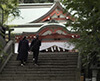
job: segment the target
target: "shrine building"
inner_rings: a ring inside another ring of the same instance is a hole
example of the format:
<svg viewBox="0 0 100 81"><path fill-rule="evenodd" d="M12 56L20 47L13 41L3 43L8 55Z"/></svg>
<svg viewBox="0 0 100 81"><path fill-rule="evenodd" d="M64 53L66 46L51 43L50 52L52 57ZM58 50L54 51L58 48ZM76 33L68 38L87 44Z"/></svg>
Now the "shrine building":
<svg viewBox="0 0 100 81"><path fill-rule="evenodd" d="M34 37L34 36L38 34L41 40L42 40L42 44L40 48L40 51L44 52L48 52L52 51L53 52L57 51L61 52L59 51L71 52L75 46L69 42L69 39L75 38L79 38L79 35L75 34L74 32L70 31L71 27L72 26L67 27L64 25L70 21L74 21L76 19L72 17L70 13L64 13L64 6L58 1L57 1L53 3L31 3L23 4L19 4L19 7L18 7L20 11L20 17L16 17L13 21L12 19L14 18L9 18L8 22L9 21L12 21L7 23L8 25L12 25L14 30L12 33L15 35L15 42L18 43L21 38L26 35L28 40L29 40L30 43Z"/></svg>

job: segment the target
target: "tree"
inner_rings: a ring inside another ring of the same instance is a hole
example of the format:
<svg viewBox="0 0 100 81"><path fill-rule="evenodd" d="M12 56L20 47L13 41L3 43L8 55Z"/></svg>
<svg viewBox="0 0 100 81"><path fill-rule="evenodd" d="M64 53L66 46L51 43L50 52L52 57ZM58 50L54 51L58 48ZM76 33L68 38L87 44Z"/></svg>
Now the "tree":
<svg viewBox="0 0 100 81"><path fill-rule="evenodd" d="M91 63L93 63L93 57L96 56L100 55L100 6L99 8L100 4L100 0L95 0L97 1L93 0L63 0L63 4L66 6L65 11L65 12L69 11L69 13L72 13L75 18L76 16L76 20L71 22L70 22L72 26L72 30L73 30L79 34L80 36L81 37L77 39L73 39L72 42L76 45L76 49L77 47L82 57L82 64L83 68L89 67L87 68L89 68ZM68 26L68 24L65 25ZM96 62L96 59L95 60Z"/></svg>
<svg viewBox="0 0 100 81"><path fill-rule="evenodd" d="M12 14L14 16L19 16L19 10L17 8L18 4L18 0L0 0L0 18L1 20L0 24L3 25L7 19L9 14Z"/></svg>
<svg viewBox="0 0 100 81"><path fill-rule="evenodd" d="M7 20L8 16L12 14L14 17L17 16L19 16L19 10L17 8L18 4L18 0L0 0L0 61L1 59L1 53L6 43L5 39L4 41L5 36L5 32L6 28L4 24Z"/></svg>
<svg viewBox="0 0 100 81"><path fill-rule="evenodd" d="M0 36L3 36L3 39L5 37L4 34L5 36L6 27L4 27L4 23L6 22L9 15L13 15L15 18L15 16L19 16L19 10L17 8L18 4L18 0L1 0L0 3Z"/></svg>

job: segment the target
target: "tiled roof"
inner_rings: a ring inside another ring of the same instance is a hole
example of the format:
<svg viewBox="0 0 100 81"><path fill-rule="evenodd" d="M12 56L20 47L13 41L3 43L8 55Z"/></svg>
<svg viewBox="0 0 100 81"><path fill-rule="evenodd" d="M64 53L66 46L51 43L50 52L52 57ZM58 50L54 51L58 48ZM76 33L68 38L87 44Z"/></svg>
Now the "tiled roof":
<svg viewBox="0 0 100 81"><path fill-rule="evenodd" d="M20 17L17 17L13 19L13 17L9 17L8 22L7 22L8 25L20 25L20 24L25 24L29 22L33 21L37 19L49 11L50 8L19 9L20 10ZM13 20L12 19L13 19Z"/></svg>
<svg viewBox="0 0 100 81"><path fill-rule="evenodd" d="M63 9L63 7L61 3L57 2L58 3L42 3L28 4L20 4L19 7L20 13L20 17L13 18L12 16L9 17L7 23L5 24L10 25L22 25L27 24L31 22L32 23L37 23L35 22L42 21L40 20L44 18L49 15L50 15L50 14L57 6L61 9Z"/></svg>

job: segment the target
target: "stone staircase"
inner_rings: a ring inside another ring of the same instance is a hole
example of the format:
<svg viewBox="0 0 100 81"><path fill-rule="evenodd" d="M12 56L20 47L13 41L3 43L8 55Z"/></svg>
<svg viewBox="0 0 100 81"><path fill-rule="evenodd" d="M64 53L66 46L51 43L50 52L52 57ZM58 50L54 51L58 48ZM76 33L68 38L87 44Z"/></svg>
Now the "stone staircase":
<svg viewBox="0 0 100 81"><path fill-rule="evenodd" d="M74 53L70 53L58 52L54 53L56 52L52 53L41 53L39 54L39 58L38 62L39 66L35 66L32 60L32 54L29 55L27 64L24 67L20 66L20 62L18 61L16 61L17 54L13 54L13 55L5 67L0 75L0 81L76 81L77 70L77 66L78 54Z"/></svg>

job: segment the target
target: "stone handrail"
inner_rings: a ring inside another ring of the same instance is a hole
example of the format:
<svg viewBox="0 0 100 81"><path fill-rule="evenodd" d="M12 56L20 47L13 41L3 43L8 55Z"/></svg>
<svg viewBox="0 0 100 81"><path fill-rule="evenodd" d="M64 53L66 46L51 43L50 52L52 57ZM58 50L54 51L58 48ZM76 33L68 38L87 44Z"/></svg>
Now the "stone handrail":
<svg viewBox="0 0 100 81"><path fill-rule="evenodd" d="M0 58L0 73L1 73L3 69L12 55L14 54L14 43L11 39L6 45L0 55L1 55L2 58Z"/></svg>

